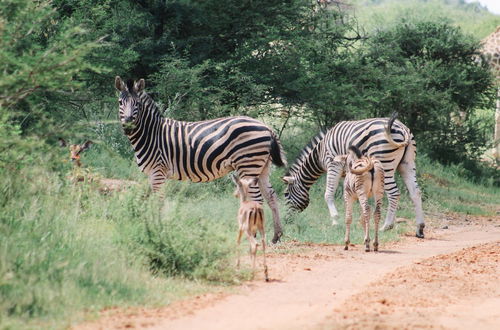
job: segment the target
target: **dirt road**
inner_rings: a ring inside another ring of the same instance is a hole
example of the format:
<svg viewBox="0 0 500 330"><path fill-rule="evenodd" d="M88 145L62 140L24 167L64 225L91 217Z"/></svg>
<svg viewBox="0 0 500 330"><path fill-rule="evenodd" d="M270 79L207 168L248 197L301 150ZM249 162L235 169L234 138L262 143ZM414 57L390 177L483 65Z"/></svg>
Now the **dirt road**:
<svg viewBox="0 0 500 330"><path fill-rule="evenodd" d="M417 328L482 329L500 329L500 217L490 218L478 218L450 225L445 229L428 230L426 240L406 236L400 243L382 245L379 253L364 253L362 246L354 246L348 251L344 251L341 246L305 244L291 244L299 253L279 253L285 246L278 247L268 260L271 283L265 283L259 271L255 280L239 288L235 294L220 293L198 297L157 309L142 309L113 312L96 321L78 326L77 329L143 328L160 329L406 329Z"/></svg>

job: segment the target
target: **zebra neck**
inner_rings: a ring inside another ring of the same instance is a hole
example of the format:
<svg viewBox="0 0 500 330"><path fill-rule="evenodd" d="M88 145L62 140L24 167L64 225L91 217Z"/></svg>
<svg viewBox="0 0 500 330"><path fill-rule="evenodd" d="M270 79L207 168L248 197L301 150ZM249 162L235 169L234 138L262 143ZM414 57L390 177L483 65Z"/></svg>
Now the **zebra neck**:
<svg viewBox="0 0 500 330"><path fill-rule="evenodd" d="M142 107L140 110L140 114L135 128L131 133L127 135L136 153L136 158L143 148L153 142L153 139L161 134L160 130L165 121L157 106L150 96L143 91L140 95Z"/></svg>
<svg viewBox="0 0 500 330"><path fill-rule="evenodd" d="M324 150L322 141L317 144L317 145L310 149L308 153L303 154L300 160L300 163L294 165L294 175L302 184L307 190L317 181L322 174L326 172L324 163L323 150Z"/></svg>
<svg viewBox="0 0 500 330"><path fill-rule="evenodd" d="M145 92L140 92L142 93L138 96L140 97L142 106L140 119L154 118L155 121L161 121L164 119L158 107L152 98Z"/></svg>

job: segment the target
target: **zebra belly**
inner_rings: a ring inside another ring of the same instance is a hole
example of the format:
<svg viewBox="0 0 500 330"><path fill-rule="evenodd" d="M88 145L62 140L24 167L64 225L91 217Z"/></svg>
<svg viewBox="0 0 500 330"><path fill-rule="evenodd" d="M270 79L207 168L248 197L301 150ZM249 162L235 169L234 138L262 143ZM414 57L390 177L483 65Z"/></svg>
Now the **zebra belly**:
<svg viewBox="0 0 500 330"><path fill-rule="evenodd" d="M205 172L201 175L193 171L192 172L184 171L182 173L178 170L173 171L173 175L169 178L171 179L183 181L190 181L195 183L204 182L208 182L224 177L235 169L230 165L229 166L230 161L226 161L222 162L220 168L212 169L209 173Z"/></svg>

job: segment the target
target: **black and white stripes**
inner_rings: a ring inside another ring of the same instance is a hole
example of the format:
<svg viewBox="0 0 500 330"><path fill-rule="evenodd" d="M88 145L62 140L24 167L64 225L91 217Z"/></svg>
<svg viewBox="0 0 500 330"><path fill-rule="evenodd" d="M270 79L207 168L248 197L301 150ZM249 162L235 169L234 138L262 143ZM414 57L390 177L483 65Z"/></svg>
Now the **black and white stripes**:
<svg viewBox="0 0 500 330"><path fill-rule="evenodd" d="M198 122L184 122L162 117L154 101L144 90L145 83L143 79L125 84L120 77L116 77L115 86L119 91L119 116L125 133L133 146L137 163L140 169L149 176L153 190L157 191L166 179L185 180L196 182L208 182L224 176L232 171L236 171L239 178L259 178L257 186L250 189L251 199L262 201L261 192L272 209L275 228L274 243L278 240L282 232L278 210L277 197L269 182L269 174L271 162L278 166L286 166L286 159L280 143L276 135L268 126L253 118L241 116L223 118Z"/></svg>
<svg viewBox="0 0 500 330"><path fill-rule="evenodd" d="M364 155L376 157L382 164L384 168L384 175L385 191L389 200L389 205L383 229L389 229L393 226L400 193L395 180L395 170L398 169L409 191L410 196L415 206L418 237L423 237L424 223L420 190L416 181L416 170L415 166L416 146L413 136L408 128L393 116L389 118L374 118L356 121L348 121L340 122L328 131L317 136L303 151L291 168L288 174L283 178L288 184L285 194L289 207L298 211L303 211L309 204L309 190L311 186L323 173L327 172L327 185L325 196L334 225L338 216L338 212L334 204L334 195L344 168L341 163L334 161L334 157L347 154L349 146L356 146Z"/></svg>

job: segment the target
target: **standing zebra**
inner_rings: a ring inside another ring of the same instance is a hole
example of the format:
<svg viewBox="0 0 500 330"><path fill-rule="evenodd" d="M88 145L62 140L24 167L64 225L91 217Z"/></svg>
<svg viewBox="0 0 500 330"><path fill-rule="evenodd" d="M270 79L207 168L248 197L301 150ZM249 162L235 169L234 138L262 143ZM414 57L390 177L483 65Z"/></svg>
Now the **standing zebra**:
<svg viewBox="0 0 500 330"><path fill-rule="evenodd" d="M396 119L396 113L390 118L374 118L357 121L348 121L340 122L328 131L319 133L302 151L300 155L283 179L288 184L285 194L287 203L291 209L301 212L309 205L309 189L323 173L327 172L327 180L325 197L333 224L337 224L338 212L334 204L334 196L341 175L343 171L343 164L334 160L335 156L348 154L348 148L352 145L359 149L364 155L373 156L380 160L384 168L384 187L389 201L389 205L385 221L382 230L388 230L394 227L395 215L400 195L394 175L397 168L408 189L411 198L415 207L417 228L416 236L420 238L425 237L423 231L425 226L421 198L421 193L416 180L416 168L415 164L416 150L416 144L413 136L408 128Z"/></svg>
<svg viewBox="0 0 500 330"><path fill-rule="evenodd" d="M153 191L158 191L166 179L185 180L196 182L208 182L224 176L232 171L236 171L240 179L258 178L258 185L252 186L249 192L252 200L262 202L261 192L271 208L274 222L274 232L273 243L277 242L282 234L282 230L278 209L277 196L270 184L269 177L271 162L278 166L286 166L286 158L278 138L270 128L261 122L252 118L241 116L223 118L197 122L184 122L162 117L153 99L144 91L145 83L144 78L136 82L129 80L126 85L118 75L115 79L115 86L119 93L119 117L125 133L133 146L137 163L142 172L148 175Z"/></svg>

